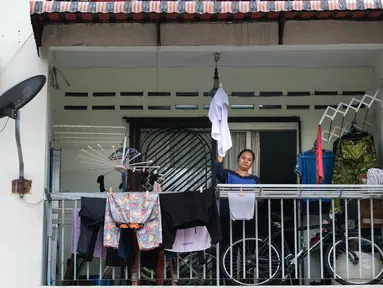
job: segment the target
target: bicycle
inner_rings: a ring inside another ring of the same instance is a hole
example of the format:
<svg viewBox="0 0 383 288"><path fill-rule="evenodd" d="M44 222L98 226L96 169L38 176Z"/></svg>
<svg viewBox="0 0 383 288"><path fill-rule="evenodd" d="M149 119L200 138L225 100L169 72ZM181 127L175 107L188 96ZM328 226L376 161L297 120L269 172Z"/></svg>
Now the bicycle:
<svg viewBox="0 0 383 288"><path fill-rule="evenodd" d="M243 239L239 239L228 245L222 254L222 268L225 278L237 285L263 285L280 279L280 283L284 283L288 278L292 278L292 272L299 267L302 261L308 254L319 246L321 242L331 242L324 254L325 269L326 275L343 285L356 284L375 284L379 282L382 277L383 271L383 250L375 243L372 251L372 241L363 237L359 237L349 230L348 240L346 243L345 223L343 213L337 213L335 221L335 232L333 230L332 219L328 219L328 223L322 225L322 240L318 237L314 237L311 241L308 250L302 238L301 249L296 255L292 254L286 241L284 239L284 275L282 275L282 255L281 250L275 242L276 238L281 235L281 219L279 215L275 213L271 213L271 240L268 236L264 238L260 237L251 237ZM363 276L368 276L365 278L360 278L360 267L357 265L362 265ZM379 267L372 268L371 264L372 258ZM346 263L346 248L348 248L348 265ZM333 244L332 237L333 233L335 233L335 244ZM318 229L319 225L315 226L310 226L310 229ZM335 255L335 260L336 274L334 271L334 253ZM308 228L305 227L297 229L302 231ZM234 272L234 266L239 270ZM255 250L258 245L258 254ZM350 271L347 273L346 265ZM359 248L367 248L365 251ZM371 270L375 270L374 276ZM287 217L283 220L287 221ZM248 255L246 251L250 251Z"/></svg>

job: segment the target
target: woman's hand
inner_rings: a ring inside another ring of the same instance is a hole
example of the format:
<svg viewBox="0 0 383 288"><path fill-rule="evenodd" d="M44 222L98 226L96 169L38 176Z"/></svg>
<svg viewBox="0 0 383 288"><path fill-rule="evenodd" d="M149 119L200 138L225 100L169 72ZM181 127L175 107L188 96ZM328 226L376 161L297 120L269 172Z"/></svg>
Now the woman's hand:
<svg viewBox="0 0 383 288"><path fill-rule="evenodd" d="M223 161L223 157L219 155L217 155L217 159L219 163L222 163Z"/></svg>

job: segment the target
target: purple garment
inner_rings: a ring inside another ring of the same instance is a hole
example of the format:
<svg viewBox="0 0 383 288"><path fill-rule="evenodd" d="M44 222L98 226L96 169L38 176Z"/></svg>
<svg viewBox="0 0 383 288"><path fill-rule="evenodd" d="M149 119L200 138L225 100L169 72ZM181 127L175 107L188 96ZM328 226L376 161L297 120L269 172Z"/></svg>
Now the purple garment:
<svg viewBox="0 0 383 288"><path fill-rule="evenodd" d="M72 223L71 254L75 254L74 253L77 249L77 244L79 239L80 233L81 222L81 218L79 215L80 208L77 208L77 211L75 208L73 211ZM97 239L93 256L95 258L100 258L101 252L101 248L102 250L102 258L106 260L106 250L103 246L103 229L100 229L101 233L99 232L97 236ZM76 220L76 240L75 237L75 218Z"/></svg>
<svg viewBox="0 0 383 288"><path fill-rule="evenodd" d="M205 226L198 226L193 228L183 229L178 229L176 233L175 241L174 241L172 249L166 249L167 251L183 253L185 252L189 252L202 251L207 249L211 247L211 238L209 232Z"/></svg>

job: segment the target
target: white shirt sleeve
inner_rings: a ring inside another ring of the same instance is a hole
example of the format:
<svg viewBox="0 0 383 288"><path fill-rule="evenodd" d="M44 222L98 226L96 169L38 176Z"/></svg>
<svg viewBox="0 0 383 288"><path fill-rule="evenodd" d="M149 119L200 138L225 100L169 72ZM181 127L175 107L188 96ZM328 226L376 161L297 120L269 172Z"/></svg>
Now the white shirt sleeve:
<svg viewBox="0 0 383 288"><path fill-rule="evenodd" d="M208 115L210 120L212 124L211 135L213 139L217 141L218 149L218 154L223 157L224 157L226 153L232 146L232 142L230 130L228 124L228 114L227 105L229 105L228 96L225 91L221 88L219 88L216 93L211 102L209 109Z"/></svg>

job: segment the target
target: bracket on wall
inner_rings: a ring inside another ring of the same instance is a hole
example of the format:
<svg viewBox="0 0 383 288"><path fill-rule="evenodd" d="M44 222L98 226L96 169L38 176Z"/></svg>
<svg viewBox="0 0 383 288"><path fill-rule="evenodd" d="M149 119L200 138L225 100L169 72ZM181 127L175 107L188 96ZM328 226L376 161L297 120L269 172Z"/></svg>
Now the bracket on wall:
<svg viewBox="0 0 383 288"><path fill-rule="evenodd" d="M279 13L278 20L278 43L279 45L283 45L284 33L285 24L286 20L285 12L283 11Z"/></svg>

